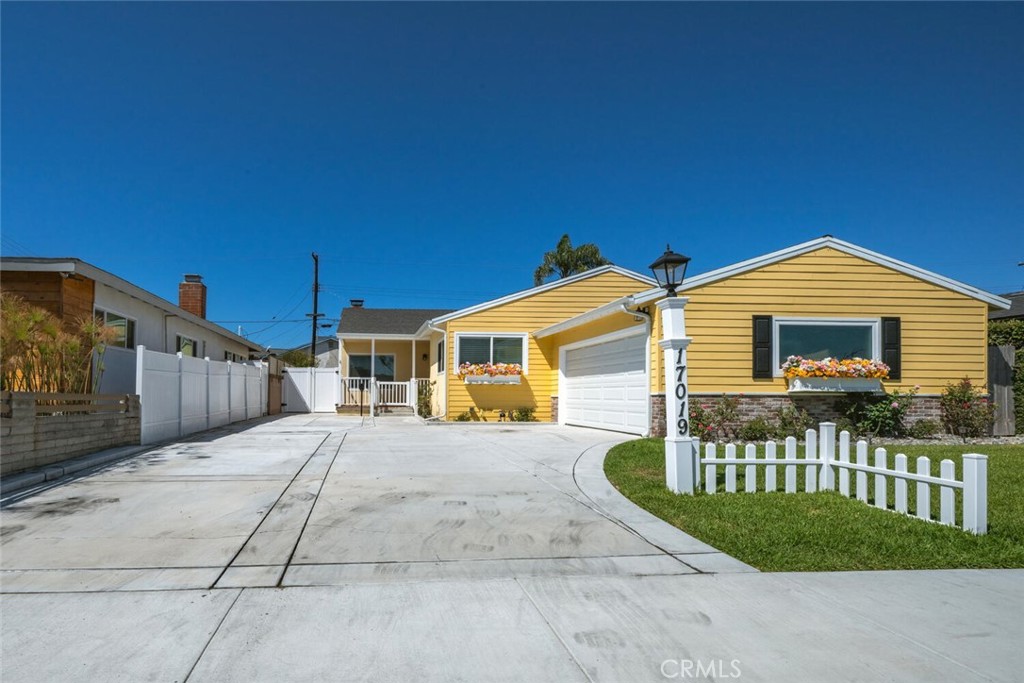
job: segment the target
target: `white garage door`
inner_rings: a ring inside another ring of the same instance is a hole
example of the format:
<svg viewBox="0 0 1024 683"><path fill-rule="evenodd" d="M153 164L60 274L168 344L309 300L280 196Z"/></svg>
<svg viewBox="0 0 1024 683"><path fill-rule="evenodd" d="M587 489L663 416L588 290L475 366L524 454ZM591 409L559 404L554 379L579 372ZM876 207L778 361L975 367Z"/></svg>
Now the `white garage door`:
<svg viewBox="0 0 1024 683"><path fill-rule="evenodd" d="M619 339L566 350L563 363L564 382L562 388L563 397L560 408L564 413L564 423L639 434L648 432L649 384L646 371L646 334L638 334Z"/></svg>

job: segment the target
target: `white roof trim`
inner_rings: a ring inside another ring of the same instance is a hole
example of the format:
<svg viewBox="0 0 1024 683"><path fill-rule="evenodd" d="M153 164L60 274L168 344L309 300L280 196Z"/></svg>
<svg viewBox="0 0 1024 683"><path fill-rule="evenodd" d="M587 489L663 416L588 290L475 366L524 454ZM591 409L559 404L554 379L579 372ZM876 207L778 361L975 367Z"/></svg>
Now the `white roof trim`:
<svg viewBox="0 0 1024 683"><path fill-rule="evenodd" d="M117 276L78 259L35 259L27 256L25 261L18 257L0 258L0 270L35 272L59 272L78 273L95 281L115 289L219 335L241 344L254 351L263 351L265 347L238 335L221 326L188 312L168 301Z"/></svg>
<svg viewBox="0 0 1024 683"><path fill-rule="evenodd" d="M387 341L391 340L406 341L420 341L428 338L418 334L372 333L338 333L337 338L341 340L378 340Z"/></svg>
<svg viewBox="0 0 1024 683"><path fill-rule="evenodd" d="M426 321L430 325L435 325L501 305L567 285L592 277L610 272L614 272L652 285L657 283L651 278L615 265L606 265L582 273L529 289L520 291L515 293L466 308Z"/></svg>
<svg viewBox="0 0 1024 683"><path fill-rule="evenodd" d="M636 305L633 296L626 296L572 317L534 332L532 336L537 339L544 338L617 313L623 313L623 306Z"/></svg>
<svg viewBox="0 0 1024 683"><path fill-rule="evenodd" d="M722 280L825 247L830 247L843 252L898 271L980 300L994 307L1008 309L1011 304L1010 300L883 255L833 237L823 237L696 276L684 282L678 291L683 291ZM532 334L536 338L544 338L608 316L621 311L621 305L638 306L665 297L665 291L658 286L614 301L542 329Z"/></svg>
<svg viewBox="0 0 1024 683"><path fill-rule="evenodd" d="M826 236L706 273L685 281L678 290L683 291L715 282L819 249L828 247L892 269L979 300L998 308L1009 308L1010 302L1003 298L968 285L833 237Z"/></svg>

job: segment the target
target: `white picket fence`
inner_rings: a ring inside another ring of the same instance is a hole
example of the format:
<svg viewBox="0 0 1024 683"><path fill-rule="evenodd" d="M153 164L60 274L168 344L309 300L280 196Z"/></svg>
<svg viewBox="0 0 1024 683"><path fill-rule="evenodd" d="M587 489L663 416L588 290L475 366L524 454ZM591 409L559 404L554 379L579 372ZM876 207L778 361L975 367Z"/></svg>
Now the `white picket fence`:
<svg viewBox="0 0 1024 683"><path fill-rule="evenodd" d="M718 493L719 467L723 469L725 493L737 493L738 468L743 468L743 489L746 493L783 491L790 493L798 492L802 473L804 492L833 490L881 509L889 509L889 479L893 482L893 512L911 515L908 504L908 487L912 482L916 487L916 504L913 514L918 518L947 525L956 525L955 504L956 492L961 491L962 503L960 526L965 530L978 535L987 533L987 456L971 453L963 455L963 478L956 480L954 461L948 459L940 461L939 476L933 476L929 457L917 457L914 472L909 469L907 455L896 453L890 468L887 449L874 448L873 462L869 465L869 444L859 440L852 452L850 434L844 431L839 434L837 451L835 423L820 423L819 431L807 430L802 450L794 437L787 437L781 455L776 442L768 441L760 450L756 444L746 444L742 457L737 457L737 444L724 445L724 457L718 457L718 444L705 444L703 457L698 446L695 451L695 485L701 487L701 474L706 493ZM940 502L938 519L933 518L931 502L932 487L937 488ZM869 474L874 486L869 488Z"/></svg>
<svg viewBox="0 0 1024 683"><path fill-rule="evenodd" d="M136 349L136 391L140 396L142 444L151 444L267 414L267 370L266 365L212 361L178 354L167 354L147 350L139 345Z"/></svg>

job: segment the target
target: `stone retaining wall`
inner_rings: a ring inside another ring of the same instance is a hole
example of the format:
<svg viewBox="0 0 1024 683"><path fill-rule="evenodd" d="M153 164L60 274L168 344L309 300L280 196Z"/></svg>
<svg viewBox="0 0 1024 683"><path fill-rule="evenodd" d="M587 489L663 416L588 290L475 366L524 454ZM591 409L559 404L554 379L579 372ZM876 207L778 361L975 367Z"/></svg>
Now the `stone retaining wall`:
<svg viewBox="0 0 1024 683"><path fill-rule="evenodd" d="M141 438L138 396L133 396L128 400L125 412L71 412L64 414L36 415L36 394L15 392L10 399L9 413L0 418L0 475L8 475L43 466L50 465L78 456L114 447L140 444Z"/></svg>

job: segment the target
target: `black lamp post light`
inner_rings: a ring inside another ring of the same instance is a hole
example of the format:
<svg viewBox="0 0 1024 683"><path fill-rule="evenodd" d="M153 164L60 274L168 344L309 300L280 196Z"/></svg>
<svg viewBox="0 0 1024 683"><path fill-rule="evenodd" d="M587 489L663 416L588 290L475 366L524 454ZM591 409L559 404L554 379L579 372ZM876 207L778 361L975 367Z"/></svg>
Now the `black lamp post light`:
<svg viewBox="0 0 1024 683"><path fill-rule="evenodd" d="M683 281L690 257L673 252L668 244L663 255L649 266L653 272L660 286L665 289L668 297L675 297L677 289Z"/></svg>
<svg viewBox="0 0 1024 683"><path fill-rule="evenodd" d="M667 244L665 253L650 266L660 286L666 290L666 296L655 303L661 317L662 335L659 346L664 352L666 429L665 440L666 474L666 484L671 491L691 495L695 492L699 476L697 469L697 453L699 449L699 440L692 437L690 432L688 394L688 376L686 350L692 340L686 335L684 312L688 299L684 297L677 297L676 290L682 284L690 257L676 253Z"/></svg>

